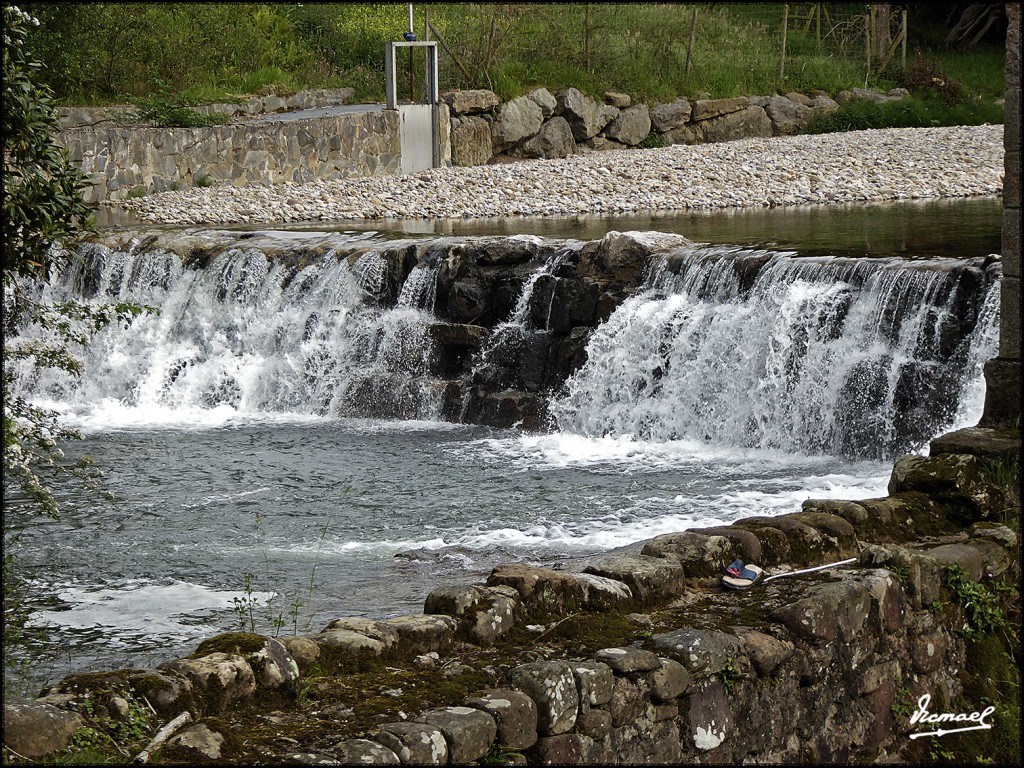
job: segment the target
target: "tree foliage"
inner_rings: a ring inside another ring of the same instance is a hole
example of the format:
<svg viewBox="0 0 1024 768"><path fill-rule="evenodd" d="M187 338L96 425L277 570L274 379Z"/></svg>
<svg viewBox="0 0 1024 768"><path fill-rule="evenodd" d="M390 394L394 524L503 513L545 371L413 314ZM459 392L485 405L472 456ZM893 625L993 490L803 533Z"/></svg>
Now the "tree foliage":
<svg viewBox="0 0 1024 768"><path fill-rule="evenodd" d="M50 305L36 299L38 285L48 279L52 270L71 258L70 244L77 238L94 231L90 209L81 196L89 181L71 162L65 149L53 139L59 126L51 90L37 82L41 66L26 53L25 40L29 27L39 22L16 6L4 6L3 85L3 225L3 349L5 361L3 373L3 464L5 484L18 485L42 513L55 514L58 505L37 472L43 467L90 478L85 465L66 465L60 443L78 434L60 425L56 413L33 405L17 388L17 378L27 370L59 369L75 375L80 367L72 349L88 342L90 335L112 323L128 323L144 309L131 304L89 305L72 302ZM22 337L18 329L33 324L49 332L46 336Z"/></svg>

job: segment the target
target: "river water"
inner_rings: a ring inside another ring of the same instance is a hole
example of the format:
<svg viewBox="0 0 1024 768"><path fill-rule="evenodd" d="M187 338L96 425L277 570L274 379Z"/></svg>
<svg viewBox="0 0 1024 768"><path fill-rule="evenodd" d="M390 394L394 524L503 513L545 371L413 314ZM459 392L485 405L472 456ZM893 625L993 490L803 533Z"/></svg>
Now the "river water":
<svg viewBox="0 0 1024 768"><path fill-rule="evenodd" d="M452 424L425 417L400 421L338 416L344 409L315 407L285 366L310 335L308 309L287 320L294 300L266 274L256 293L234 305L239 318L176 276L140 298L162 303L162 317L129 332L128 339L89 351L81 385L35 382L31 394L85 434L67 453L93 456L115 501L105 502L73 482L53 481L63 508L58 520L31 518L18 495L5 492L5 515L24 531L11 548L30 584L31 625L46 629L59 656L35 676L52 680L77 669L153 664L191 651L206 636L242 626L268 633L316 632L337 616L387 617L420 612L427 592L439 585L480 582L497 562L520 560L574 570L581 559L664 533L798 510L806 498L854 499L884 496L893 456L903 449L924 451L929 435L913 435L885 401L873 416L876 427L847 428L835 412L835 371L853 360L913 357L929 371L918 336L882 351L856 340L873 332L866 308L863 330L817 332L831 307L876 301L919 278L909 266L927 259L964 259L998 252L1001 206L994 200L719 214L629 221L481 222L436 225L402 222L371 237L529 231L553 237L596 238L613 228L679 231L700 242L787 253L758 306L698 294L679 276L669 276L620 308L591 341L590 362L553 408L559 422L544 435ZM930 415L935 433L977 422L983 402L982 362L996 353L997 284L968 346L958 358L952 402ZM879 283L817 268L812 278L796 267L835 255L871 263ZM674 367L633 386L649 361L641 342L652 335L672 340L659 351ZM725 364L731 346L743 345L779 375L751 375ZM187 345L191 369L168 384L167 365ZM211 386L230 361L236 373L232 387ZM730 399L716 414L707 405L716 391ZM804 354L786 353L786 338L802 338ZM250 314L285 318L272 328ZM343 306L349 286L330 294ZM196 340L213 327L205 347Z"/></svg>

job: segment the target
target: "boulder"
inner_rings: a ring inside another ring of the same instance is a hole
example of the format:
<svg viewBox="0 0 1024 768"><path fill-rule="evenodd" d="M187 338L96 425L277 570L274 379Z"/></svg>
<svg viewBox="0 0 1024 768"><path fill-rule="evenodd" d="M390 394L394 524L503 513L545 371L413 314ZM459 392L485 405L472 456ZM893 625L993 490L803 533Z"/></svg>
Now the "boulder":
<svg viewBox="0 0 1024 768"><path fill-rule="evenodd" d="M564 614L578 609L583 601L583 589L572 576L550 569L522 564L503 564L494 568L487 580L487 586L505 585L515 589L527 610L539 614Z"/></svg>
<svg viewBox="0 0 1024 768"><path fill-rule="evenodd" d="M606 91L604 95L606 104L613 106L619 109L628 109L632 104L631 97L627 94L614 91Z"/></svg>
<svg viewBox="0 0 1024 768"><path fill-rule="evenodd" d="M557 101L547 88L538 88L528 93L527 97L533 101L541 108L545 121L553 115L557 107Z"/></svg>
<svg viewBox="0 0 1024 768"><path fill-rule="evenodd" d="M661 661L653 652L635 648L612 647L600 650L594 655L597 661L607 664L616 674L623 675L636 672L646 672L658 669L661 665Z"/></svg>
<svg viewBox="0 0 1024 768"><path fill-rule="evenodd" d="M643 555L634 557L621 555L603 558L584 568L584 572L624 582L629 586L634 596L641 601L646 602L676 596L682 593L684 574L683 569L677 561L659 557L650 557Z"/></svg>
<svg viewBox="0 0 1024 768"><path fill-rule="evenodd" d="M734 113L745 111L749 105L748 97L735 97L723 99L702 99L692 102L692 109L690 117L691 121L703 121Z"/></svg>
<svg viewBox="0 0 1024 768"><path fill-rule="evenodd" d="M383 724L371 734L372 738L395 754L402 764L437 765L448 765L448 748L444 735L437 727L424 723L396 722Z"/></svg>
<svg viewBox="0 0 1024 768"><path fill-rule="evenodd" d="M1003 508L1004 494L987 479L981 459L976 456L967 454L947 454L925 457L912 454L899 457L894 466L888 488L889 494L894 495L907 491L921 492L947 507L957 518L970 522L993 517Z"/></svg>
<svg viewBox="0 0 1024 768"><path fill-rule="evenodd" d="M750 630L738 630L737 634L743 642L747 653L758 675L765 677L769 675L792 655L795 649L794 645L788 641L784 641L758 631Z"/></svg>
<svg viewBox="0 0 1024 768"><path fill-rule="evenodd" d="M389 650L397 644L399 636L394 628L378 621L357 617L348 617L331 621L314 639L323 646L340 649L354 655L365 653L380 655Z"/></svg>
<svg viewBox="0 0 1024 768"><path fill-rule="evenodd" d="M487 713L478 709L457 706L430 710L422 714L416 721L434 726L441 731L447 743L450 764L466 764L478 760L488 753L497 733L497 726L494 719Z"/></svg>
<svg viewBox="0 0 1024 768"><path fill-rule="evenodd" d="M614 682L614 674L610 666L598 661L592 662L573 662L572 669L580 699L580 712L587 712L590 708L606 705L611 699Z"/></svg>
<svg viewBox="0 0 1024 768"><path fill-rule="evenodd" d="M648 678L651 685L651 697L655 702L660 703L670 702L685 692L690 684L690 675L686 668L679 662L673 659L660 658L661 665L649 673Z"/></svg>
<svg viewBox="0 0 1024 768"><path fill-rule="evenodd" d="M613 684L612 696L608 704L608 709L612 716L612 724L613 728L631 725L640 718L649 700L651 687L650 681L642 677L634 680L626 677L616 677Z"/></svg>
<svg viewBox="0 0 1024 768"><path fill-rule="evenodd" d="M801 132L809 123L814 115L814 110L811 106L783 96L771 96L764 109L771 123L775 135L792 135Z"/></svg>
<svg viewBox="0 0 1024 768"><path fill-rule="evenodd" d="M718 747L734 730L734 721L727 693L723 684L716 680L703 687L690 696L688 711L689 730L694 746L700 751L709 751Z"/></svg>
<svg viewBox="0 0 1024 768"><path fill-rule="evenodd" d="M849 642L863 629L871 604L870 594L862 585L848 581L843 582L823 584L812 589L806 598L774 610L772 616L783 623L789 630L802 639L816 643Z"/></svg>
<svg viewBox="0 0 1024 768"><path fill-rule="evenodd" d="M161 754L176 761L184 761L190 764L199 764L217 761L221 759L226 740L224 736L204 723L197 723L171 737L163 748Z"/></svg>
<svg viewBox="0 0 1024 768"><path fill-rule="evenodd" d="M763 108L751 106L739 111L727 113L712 119L705 119L702 131L702 140L709 143L759 137L769 137L773 135L772 123Z"/></svg>
<svg viewBox="0 0 1024 768"><path fill-rule="evenodd" d="M537 134L543 123L543 114L540 106L535 102L527 97L518 97L502 105L491 127L492 140L494 148L498 151L503 151L523 140L531 137Z"/></svg>
<svg viewBox="0 0 1024 768"><path fill-rule="evenodd" d="M80 714L63 710L51 705L17 697L5 698L3 717L3 742L6 747L26 758L35 759L56 753L66 748L77 730L85 726L85 721Z"/></svg>
<svg viewBox="0 0 1024 768"><path fill-rule="evenodd" d="M491 124L482 118L469 116L461 118L452 118L450 140L453 165L463 167L482 165L486 165L494 153L491 132Z"/></svg>
<svg viewBox="0 0 1024 768"><path fill-rule="evenodd" d="M652 636L651 641L655 650L680 662L692 675L707 676L720 672L730 660L743 655L744 649L742 641L734 635L714 630L701 630L686 628Z"/></svg>
<svg viewBox="0 0 1024 768"><path fill-rule="evenodd" d="M576 722L579 706L579 696L572 667L567 662L547 661L529 663L513 668L508 675L511 684L522 691L536 703L538 712L538 731L540 735L549 736L570 731Z"/></svg>
<svg viewBox="0 0 1024 768"><path fill-rule="evenodd" d="M253 634L239 633L224 633L202 642L197 648L196 655L201 656L218 651L240 655L244 658L253 671L258 686L266 690L275 690L281 688L292 688L299 677L299 667L284 645L276 639Z"/></svg>
<svg viewBox="0 0 1024 768"><path fill-rule="evenodd" d="M563 117L557 116L544 122L537 134L523 142L509 152L516 157L549 159L558 158L564 158L577 153L577 146L568 122Z"/></svg>
<svg viewBox="0 0 1024 768"><path fill-rule="evenodd" d="M458 624L454 617L442 615L411 615L387 619L383 622L397 631L401 645L411 653L418 654L447 651L451 646Z"/></svg>
<svg viewBox="0 0 1024 768"><path fill-rule="evenodd" d="M583 589L583 607L589 610L607 610L630 602L633 598L632 592L626 583L588 573L574 573L572 575Z"/></svg>
<svg viewBox="0 0 1024 768"><path fill-rule="evenodd" d="M318 659L320 654L320 647L315 641L310 638L301 636L286 636L279 639L285 647L301 669L310 665Z"/></svg>
<svg viewBox="0 0 1024 768"><path fill-rule="evenodd" d="M652 557L667 557L681 564L686 577L706 577L720 573L723 565L732 553L732 544L725 536L707 535L696 532L687 531L679 533L664 534L647 541L640 553Z"/></svg>
<svg viewBox="0 0 1024 768"><path fill-rule="evenodd" d="M679 144L689 145L702 143L704 138L706 123L702 122L682 126L659 134L663 142L668 145Z"/></svg>
<svg viewBox="0 0 1024 768"><path fill-rule="evenodd" d="M630 146L637 146L646 139L651 130L651 120L647 104L641 104L621 111L604 129L604 135L608 138Z"/></svg>
<svg viewBox="0 0 1024 768"><path fill-rule="evenodd" d="M199 714L220 712L225 710L236 702L249 698L256 690L256 679L250 666L242 656L220 652L216 652L202 657L174 660L160 664L157 669L185 677L191 682L194 696L197 701L202 702L198 706Z"/></svg>
<svg viewBox="0 0 1024 768"><path fill-rule="evenodd" d="M619 110L609 105L600 105L593 99L574 88L570 88L558 94L556 114L560 115L566 119L571 127L574 138L578 142L585 141L595 136L610 122L618 115Z"/></svg>
<svg viewBox="0 0 1024 768"><path fill-rule="evenodd" d="M452 616L461 616L478 604L483 596L478 587L468 586L458 586L440 587L433 590L427 596L424 607L424 614L442 614Z"/></svg>
<svg viewBox="0 0 1024 768"><path fill-rule="evenodd" d="M650 109L649 115L653 129L659 133L669 132L684 126L689 122L692 111L692 107L689 101L685 99L679 99L670 103L657 105Z"/></svg>
<svg viewBox="0 0 1024 768"><path fill-rule="evenodd" d="M588 764L586 758L592 745L592 740L585 736L567 733L543 738L539 740L531 752L531 756L536 764L543 765L583 765Z"/></svg>
<svg viewBox="0 0 1024 768"><path fill-rule="evenodd" d="M968 454L983 458L1020 463L1021 443L1020 439L1005 431L979 427L968 427L941 435L930 442L929 456L934 457L950 454Z"/></svg>
<svg viewBox="0 0 1024 768"><path fill-rule="evenodd" d="M501 103L500 98L492 91L485 89L476 89L474 90L455 90L441 94L441 99L448 104L450 112L453 116L471 115L489 111Z"/></svg>
<svg viewBox="0 0 1024 768"><path fill-rule="evenodd" d="M492 717L497 724L496 741L506 748L520 750L533 746L537 742L538 711L535 702L527 695L519 691L501 688L486 691L479 696L471 697L464 702L465 706L482 710Z"/></svg>
<svg viewBox="0 0 1024 768"><path fill-rule="evenodd" d="M336 744L333 749L341 764L375 765L382 764L399 764L399 758L392 750L374 741L367 739L349 739Z"/></svg>
<svg viewBox="0 0 1024 768"><path fill-rule="evenodd" d="M603 136L598 135L578 145L578 150L582 153L601 152L625 149L629 148L627 145L607 138Z"/></svg>
<svg viewBox="0 0 1024 768"><path fill-rule="evenodd" d="M485 646L493 643L500 637L513 628L519 604L518 595L509 587L499 587L488 590L482 608L475 613L470 621L468 632L469 638L479 645ZM506 590L511 594L503 594L502 590Z"/></svg>
<svg viewBox="0 0 1024 768"><path fill-rule="evenodd" d="M790 92L785 94L784 98L807 107L813 107L815 103L814 99L811 97L799 92Z"/></svg>

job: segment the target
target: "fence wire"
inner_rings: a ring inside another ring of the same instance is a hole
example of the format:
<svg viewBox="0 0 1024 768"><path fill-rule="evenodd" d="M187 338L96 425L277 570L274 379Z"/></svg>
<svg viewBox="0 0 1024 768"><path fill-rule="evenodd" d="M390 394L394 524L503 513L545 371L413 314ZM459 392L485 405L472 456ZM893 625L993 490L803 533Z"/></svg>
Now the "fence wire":
<svg viewBox="0 0 1024 768"><path fill-rule="evenodd" d="M442 43L440 89L488 88L507 98L534 84L557 88L572 84L591 92L629 82L635 97L658 101L685 95L733 96L815 88L823 82L843 81L870 86L884 73L892 74L905 62L906 16L897 6L844 3L793 4L771 3L675 4L671 3L585 4L476 3L416 5L416 33ZM414 62L413 81L422 81L422 63Z"/></svg>

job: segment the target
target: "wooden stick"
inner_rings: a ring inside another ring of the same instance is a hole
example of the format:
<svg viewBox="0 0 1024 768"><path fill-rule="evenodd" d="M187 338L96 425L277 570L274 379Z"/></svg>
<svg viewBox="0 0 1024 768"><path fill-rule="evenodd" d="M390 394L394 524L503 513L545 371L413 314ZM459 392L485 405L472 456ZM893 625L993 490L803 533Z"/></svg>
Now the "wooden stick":
<svg viewBox="0 0 1024 768"><path fill-rule="evenodd" d="M166 724L160 729L149 743L133 760L133 764L147 764L152 753L158 749L176 732L186 725L193 721L191 712L185 711Z"/></svg>
<svg viewBox="0 0 1024 768"><path fill-rule="evenodd" d="M433 24L428 21L428 28L433 32L435 37L442 47L449 55L453 60L468 81L472 79L466 69L460 61L447 45Z"/></svg>

